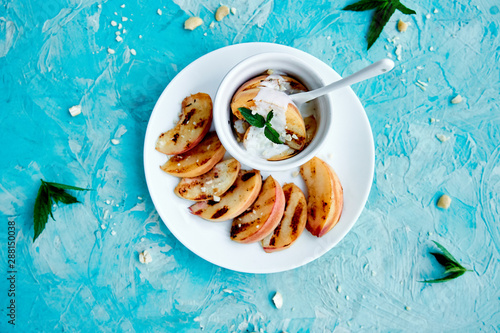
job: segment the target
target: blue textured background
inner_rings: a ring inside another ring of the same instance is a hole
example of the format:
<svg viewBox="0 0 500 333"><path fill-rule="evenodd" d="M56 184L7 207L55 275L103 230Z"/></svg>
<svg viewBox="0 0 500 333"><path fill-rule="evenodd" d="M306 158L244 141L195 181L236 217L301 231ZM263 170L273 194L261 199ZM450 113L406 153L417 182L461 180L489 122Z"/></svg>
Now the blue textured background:
<svg viewBox="0 0 500 333"><path fill-rule="evenodd" d="M365 37L372 13L343 12L339 9L353 1L310 1L236 0L227 4L238 12L209 28L220 1L106 1L99 9L96 1L3 1L0 6L0 154L1 267L0 286L0 332L13 330L7 323L7 218L17 223L17 308L16 327L19 332L98 332L229 331L372 331L500 331L500 200L500 74L499 1L405 1L418 15L395 14L372 49L367 53ZM390 53L397 64L393 73L354 86L370 117L376 146L375 181L366 207L357 224L341 243L321 258L301 268L279 274L257 275L237 273L216 267L192 254L171 235L156 213L147 192L142 165L142 144L148 119L155 102L166 85L185 66L206 53L226 45L252 41L275 42L299 48L320 58L344 76ZM84 203L59 207L40 238L33 244L33 207L40 178L96 189L78 196ZM466 266L475 271L439 286L419 283L421 279L439 276L442 271L429 254L434 239L442 243ZM121 21L122 15L127 17L123 43L116 42L111 20ZM183 22L191 15L200 15L206 24L192 32L183 29ZM453 198L449 211L435 208L437 198L445 192ZM138 251L149 249L154 259L148 266L138 263ZM276 310L270 300L276 290L284 294L284 308ZM404 34L395 29L399 17L411 24ZM84 113L72 119L68 107L80 104ZM465 100L456 105L449 103L459 93ZM428 84L425 92L414 84L418 79ZM451 138L444 143L435 138L438 133ZM401 59L397 61L394 49L401 44ZM107 53L108 46L116 50L114 56ZM112 138L119 138L119 145L111 145Z"/></svg>

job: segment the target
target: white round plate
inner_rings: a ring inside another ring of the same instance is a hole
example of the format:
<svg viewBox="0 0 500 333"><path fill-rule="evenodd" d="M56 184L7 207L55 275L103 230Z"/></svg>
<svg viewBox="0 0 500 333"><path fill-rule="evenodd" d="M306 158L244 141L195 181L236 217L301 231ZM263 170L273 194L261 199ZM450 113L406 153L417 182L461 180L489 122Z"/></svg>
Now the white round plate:
<svg viewBox="0 0 500 333"><path fill-rule="evenodd" d="M160 216L168 228L176 238L195 254L216 265L236 271L252 273L272 273L292 269L308 263L321 256L335 246L350 230L363 210L372 184L374 167L374 145L370 125L363 107L351 88L344 88L333 93L335 101L332 132L327 139L330 143L317 155L331 165L339 176L344 190L344 207L340 221L330 232L321 238L314 237L306 229L296 242L288 249L270 254L263 251L260 242L251 244L242 244L231 241L229 236L231 221L219 222L210 222L189 214L188 207L193 203L176 196L173 191L179 179L163 172L159 167L168 159L165 155L155 150L155 143L160 134L173 127L178 119L182 101L186 96L200 92L208 93L214 99L218 87L223 78L232 67L247 57L264 52L285 52L296 56L314 65L326 84L337 80L341 77L330 67L318 59L302 51L282 45L266 43L246 43L221 48L203 56L186 67L166 87L156 104L149 120L144 143L144 166L147 184L153 202ZM305 185L301 177L293 174L299 169L271 174L281 183L293 182L304 190L307 196ZM267 177L268 173L263 173L263 178Z"/></svg>

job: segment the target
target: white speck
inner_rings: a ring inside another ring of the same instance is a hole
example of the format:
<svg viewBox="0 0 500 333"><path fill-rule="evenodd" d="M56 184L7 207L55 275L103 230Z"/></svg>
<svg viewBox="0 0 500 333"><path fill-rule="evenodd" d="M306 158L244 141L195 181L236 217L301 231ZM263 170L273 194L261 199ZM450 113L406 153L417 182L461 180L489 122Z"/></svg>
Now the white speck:
<svg viewBox="0 0 500 333"><path fill-rule="evenodd" d="M215 22L212 21L209 26L210 29L213 29L215 26Z"/></svg>
<svg viewBox="0 0 500 333"><path fill-rule="evenodd" d="M142 35L139 35L139 39L142 39Z"/></svg>
<svg viewBox="0 0 500 333"><path fill-rule="evenodd" d="M218 196L214 195L213 197L213 201L218 202L222 199Z"/></svg>
<svg viewBox="0 0 500 333"><path fill-rule="evenodd" d="M339 294L342 290L341 286L337 286L337 291Z"/></svg>
<svg viewBox="0 0 500 333"><path fill-rule="evenodd" d="M391 128L390 124L386 124L385 127L386 128Z"/></svg>
<svg viewBox="0 0 500 333"><path fill-rule="evenodd" d="M102 5L100 4L97 5L98 8L102 8Z"/></svg>
<svg viewBox="0 0 500 333"><path fill-rule="evenodd" d="M115 54L115 50L110 48L108 48L107 52L110 54Z"/></svg>
<svg viewBox="0 0 500 333"><path fill-rule="evenodd" d="M398 60L402 60L401 53L402 55L402 48L401 44L398 44L396 47L395 53L397 57Z"/></svg>
<svg viewBox="0 0 500 333"><path fill-rule="evenodd" d="M426 18L429 19L431 18L431 14L429 12L427 15L426 13Z"/></svg>
<svg viewBox="0 0 500 333"><path fill-rule="evenodd" d="M114 15L118 15L118 13L116 12L114 12Z"/></svg>
<svg viewBox="0 0 500 333"><path fill-rule="evenodd" d="M423 70L424 68L424 66L417 66L416 69L419 70Z"/></svg>
<svg viewBox="0 0 500 333"><path fill-rule="evenodd" d="M80 114L81 112L81 106L79 105L75 105L77 106L71 106L73 107L69 108L69 111L72 117L74 117Z"/></svg>
<svg viewBox="0 0 500 333"><path fill-rule="evenodd" d="M327 36L326 39L329 40L331 39L331 36Z"/></svg>
<svg viewBox="0 0 500 333"><path fill-rule="evenodd" d="M162 11L163 10L159 9L157 10L157 14L161 16L162 15Z"/></svg>
<svg viewBox="0 0 500 333"><path fill-rule="evenodd" d="M418 82L415 82L415 85L421 89L423 91L427 90L426 89L426 87Z"/></svg>
<svg viewBox="0 0 500 333"><path fill-rule="evenodd" d="M403 68L402 73L406 73L406 69L404 69ZM399 58L398 60L400 60Z"/></svg>
<svg viewBox="0 0 500 333"><path fill-rule="evenodd" d="M206 192L206 187L202 187L200 188L201 192Z"/></svg>
<svg viewBox="0 0 500 333"><path fill-rule="evenodd" d="M256 225L256 228L259 229L260 227L260 225Z"/></svg>
<svg viewBox="0 0 500 333"><path fill-rule="evenodd" d="M452 104L458 104L462 102L463 101L462 96L458 94L458 95L455 96L451 101Z"/></svg>
<svg viewBox="0 0 500 333"><path fill-rule="evenodd" d="M437 120L434 118L430 118L429 121L431 123L433 123Z"/></svg>
<svg viewBox="0 0 500 333"><path fill-rule="evenodd" d="M238 10L234 7L232 7L231 10L230 10L233 15L236 15L237 11Z"/></svg>
<svg viewBox="0 0 500 333"><path fill-rule="evenodd" d="M240 229L242 225L240 224L238 224L238 226Z"/></svg>
<svg viewBox="0 0 500 333"><path fill-rule="evenodd" d="M391 53L387 53L387 57L390 58L392 58L392 54Z"/></svg>
<svg viewBox="0 0 500 333"><path fill-rule="evenodd" d="M120 142L120 140L116 139L112 139L111 142L113 145L118 145Z"/></svg>
<svg viewBox="0 0 500 333"><path fill-rule="evenodd" d="M404 309L407 311L410 311L411 309L411 307L407 306L406 305Z"/></svg>
<svg viewBox="0 0 500 333"><path fill-rule="evenodd" d="M293 177L297 177L299 174L299 172L298 171L294 171L292 174Z"/></svg>
<svg viewBox="0 0 500 333"><path fill-rule="evenodd" d="M372 276L376 276L377 273L374 271L372 271L371 274Z"/></svg>
<svg viewBox="0 0 500 333"><path fill-rule="evenodd" d="M122 27L123 27L121 23L118 24L118 29L122 29Z"/></svg>
<svg viewBox="0 0 500 333"><path fill-rule="evenodd" d="M123 34L124 34L128 31L126 29L123 29Z"/></svg>
<svg viewBox="0 0 500 333"><path fill-rule="evenodd" d="M430 48L429 46L429 51L434 51L434 47L432 45Z"/></svg>
<svg viewBox="0 0 500 333"><path fill-rule="evenodd" d="M116 35L118 36L122 34L121 33L120 31L116 31L115 34Z"/></svg>
<svg viewBox="0 0 500 333"><path fill-rule="evenodd" d="M122 22L128 21L128 18L123 16L122 18Z"/></svg>
<svg viewBox="0 0 500 333"><path fill-rule="evenodd" d="M130 53L135 56L136 54L136 50L134 49L130 49Z"/></svg>
<svg viewBox="0 0 500 333"><path fill-rule="evenodd" d="M428 84L419 80L417 80L418 83L424 86L428 86Z"/></svg>
<svg viewBox="0 0 500 333"><path fill-rule="evenodd" d="M145 238L143 237L141 237L140 241L143 242L145 241Z"/></svg>
<svg viewBox="0 0 500 333"><path fill-rule="evenodd" d="M206 31L203 35L206 36L207 36L207 35Z"/></svg>
<svg viewBox="0 0 500 333"><path fill-rule="evenodd" d="M123 40L123 38L119 36L116 36L115 40L118 42L122 42Z"/></svg>
<svg viewBox="0 0 500 333"><path fill-rule="evenodd" d="M442 134L436 134L436 138L442 142L445 142L449 140L451 138L449 137L448 137Z"/></svg>
<svg viewBox="0 0 500 333"><path fill-rule="evenodd" d="M103 224L100 225L102 226L100 226L102 230L105 230L106 228L107 227Z"/></svg>
<svg viewBox="0 0 500 333"><path fill-rule="evenodd" d="M114 205L117 207L119 207L119 204Z"/></svg>
<svg viewBox="0 0 500 333"><path fill-rule="evenodd" d="M136 198L139 200L143 200L143 197L139 196Z"/></svg>
<svg viewBox="0 0 500 333"><path fill-rule="evenodd" d="M110 203L112 202L108 199L104 202L108 205L112 204Z"/></svg>
<svg viewBox="0 0 500 333"><path fill-rule="evenodd" d="M119 7L124 8L125 8L125 4L123 4Z"/></svg>
<svg viewBox="0 0 500 333"><path fill-rule="evenodd" d="M434 9L433 13L435 13L435 14L439 12L438 9Z"/></svg>
<svg viewBox="0 0 500 333"><path fill-rule="evenodd" d="M222 291L226 293L231 294L233 293L233 291L229 289L223 289Z"/></svg>
<svg viewBox="0 0 500 333"><path fill-rule="evenodd" d="M117 22L113 20L110 22L111 26L117 26Z"/></svg>
<svg viewBox="0 0 500 333"><path fill-rule="evenodd" d="M428 235L431 236L433 235L433 232L428 232Z"/></svg>
<svg viewBox="0 0 500 333"><path fill-rule="evenodd" d="M139 261L143 264L150 264L148 263L152 262L152 257L148 251L146 250L142 251L144 252L139 253Z"/></svg>
<svg viewBox="0 0 500 333"><path fill-rule="evenodd" d="M112 230L111 233L112 236L116 236L116 234L117 234L115 230Z"/></svg>
<svg viewBox="0 0 500 333"><path fill-rule="evenodd" d="M276 308L279 309L283 306L283 300L282 295L278 292L276 292L272 299L273 302Z"/></svg>
<svg viewBox="0 0 500 333"><path fill-rule="evenodd" d="M107 210L104 210L103 217L103 219L107 219L109 215L109 210L105 209Z"/></svg>
<svg viewBox="0 0 500 333"><path fill-rule="evenodd" d="M347 300L349 300L350 299L348 295L346 295L345 298Z"/></svg>

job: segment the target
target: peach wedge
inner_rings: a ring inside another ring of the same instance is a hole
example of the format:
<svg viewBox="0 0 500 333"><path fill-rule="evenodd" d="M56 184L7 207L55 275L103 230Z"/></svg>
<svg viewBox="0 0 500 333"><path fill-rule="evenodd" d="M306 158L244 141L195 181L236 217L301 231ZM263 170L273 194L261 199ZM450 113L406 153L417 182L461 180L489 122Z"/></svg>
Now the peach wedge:
<svg viewBox="0 0 500 333"><path fill-rule="evenodd" d="M209 132L202 141L192 149L185 153L176 155L170 158L166 163L161 166L161 169L170 175L182 178L185 177L197 177L207 172L215 166L223 157L225 153L225 150L215 132Z"/></svg>
<svg viewBox="0 0 500 333"><path fill-rule="evenodd" d="M307 203L308 209L308 218L306 226L307 230L314 236L321 237L327 233L336 225L340 218L343 207L343 190L339 178L331 167L321 159L315 157L300 167L300 171L301 175L305 182L308 190L308 199Z"/></svg>
<svg viewBox="0 0 500 333"><path fill-rule="evenodd" d="M285 206L285 199L282 187L271 175L265 181L258 197L252 207L233 220L230 235L231 239L237 242L244 243L250 243L260 241L274 230L281 220Z"/></svg>
<svg viewBox="0 0 500 333"><path fill-rule="evenodd" d="M295 242L301 234L305 228L307 220L307 203L304 195L300 188L292 183L283 185L283 190L285 197L285 211L281 221L271 234L262 240L262 244L264 251L269 253L282 250L287 248Z"/></svg>
<svg viewBox="0 0 500 333"><path fill-rule="evenodd" d="M165 154L170 155L181 154L195 147L203 138L209 130L212 122L212 101L209 95L204 93L198 93L185 98L182 103L182 112L179 120L175 127L166 132L162 133L157 140L155 149Z"/></svg>
<svg viewBox="0 0 500 333"><path fill-rule="evenodd" d="M189 209L191 213L209 221L222 221L229 220L239 215L249 207L250 207L257 197L262 187L262 178L259 170L240 170L236 181L222 196L218 202L211 200L198 202L191 206Z"/></svg>
<svg viewBox="0 0 500 333"><path fill-rule="evenodd" d="M196 201L211 200L215 197L219 197L225 193L233 184L236 180L240 169L240 164L236 159L233 158L219 162L210 171L200 176L191 178L182 178L174 190L174 193L180 197L189 200Z"/></svg>

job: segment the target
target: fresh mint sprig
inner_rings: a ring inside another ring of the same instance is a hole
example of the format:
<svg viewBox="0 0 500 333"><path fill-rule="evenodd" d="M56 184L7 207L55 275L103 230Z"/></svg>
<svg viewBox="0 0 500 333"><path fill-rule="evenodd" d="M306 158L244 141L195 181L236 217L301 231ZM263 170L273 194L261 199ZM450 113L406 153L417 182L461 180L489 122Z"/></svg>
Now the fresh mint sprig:
<svg viewBox="0 0 500 333"><path fill-rule="evenodd" d="M353 4L344 7L343 10L354 11L363 11L375 9L375 12L372 18L367 37L368 46L367 49L370 49L380 35L384 27L396 10L408 15L416 14L416 12L402 4L399 0L361 0Z"/></svg>
<svg viewBox="0 0 500 333"><path fill-rule="evenodd" d="M34 234L33 243L44 229L48 220L49 214L54 221L55 219L52 213L52 205L61 203L66 204L71 204L79 202L76 197L66 192L66 190L88 191L88 189L62 184L41 180L41 185L39 189L34 208Z"/></svg>
<svg viewBox="0 0 500 333"><path fill-rule="evenodd" d="M272 126L270 122L274 115L272 110L267 114L266 118L259 114L253 114L251 109L243 107L238 108L238 109L247 122L252 126L259 128L265 127L264 134L268 139L274 143L279 144L284 144L279 138L279 134Z"/></svg>
<svg viewBox="0 0 500 333"><path fill-rule="evenodd" d="M449 274L444 277L436 279L420 281L426 283L440 283L449 281L454 279L462 275L468 271L472 271L463 267L451 254L446 248L437 242L433 241L436 245L443 253L434 252L430 252L436 259L445 269L445 274Z"/></svg>

